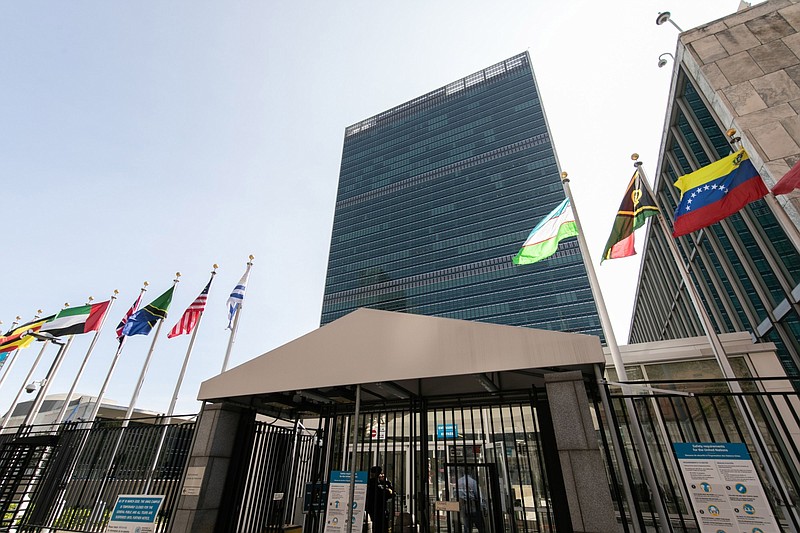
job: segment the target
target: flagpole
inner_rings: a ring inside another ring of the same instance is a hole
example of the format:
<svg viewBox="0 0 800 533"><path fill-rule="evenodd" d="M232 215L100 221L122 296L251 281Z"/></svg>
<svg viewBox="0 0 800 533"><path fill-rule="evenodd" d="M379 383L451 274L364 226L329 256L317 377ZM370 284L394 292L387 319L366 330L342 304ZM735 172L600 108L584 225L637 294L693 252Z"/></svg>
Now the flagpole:
<svg viewBox="0 0 800 533"><path fill-rule="evenodd" d="M92 340L76 376L54 423L56 425L61 423L71 400L73 394L81 378L90 357L96 345L99 335L101 332L106 319L117 297L118 291L114 290L109 302L108 306ZM90 295L87 304L90 305L93 299Z"/></svg>
<svg viewBox="0 0 800 533"><path fill-rule="evenodd" d="M144 490L144 494L149 494L151 485L154 477L167 432L166 424L170 423L179 395L179 393L193 348L203 313L201 312L194 326L187 350L168 411L162 421L165 426L162 430L158 445L153 456L153 462L148 472L148 476ZM211 279L208 284L209 289L215 275L218 265L214 263L211 275Z"/></svg>
<svg viewBox="0 0 800 533"><path fill-rule="evenodd" d="M232 326L228 344L221 372L225 372L228 366L233 346L238 328L239 320L243 307L243 301L238 304L238 305ZM253 264L254 255L250 255L249 260L247 264L246 277L249 281L249 272Z"/></svg>
<svg viewBox="0 0 800 533"><path fill-rule="evenodd" d="M695 286L683 261L672 233L665 220L662 209L662 216L658 217L660 227L664 234L674 262L680 272L683 283L686 288L695 311L700 319L707 339L723 376L726 380L730 390L734 395L734 404L744 420L747 432L762 463L773 493L778 499L777 504L782 507L785 512L794 516L796 521L800 521L800 515L792 503L785 500L784 495L789 496L785 486L771 473L775 466L769 451L763 448L763 437L759 429L753 422L754 416L748 404L742 400L743 391L708 314L705 309ZM640 161L638 161L638 153L631 156L644 184L657 206L659 202L647 180ZM778 487L784 490L779 491Z"/></svg>
<svg viewBox="0 0 800 533"><path fill-rule="evenodd" d="M782 229L797 251L800 252L800 231L788 215L785 209L771 190L764 198ZM738 150L737 145L741 148L741 137L736 137L737 130L732 128L725 132L734 150Z"/></svg>
<svg viewBox="0 0 800 533"><path fill-rule="evenodd" d="M596 303L601 324L619 381L628 381L626 371L595 271L590 259L588 248L578 214L578 210L574 202L566 172L561 172L563 189L571 204L577 230L577 238L592 293ZM651 492L651 498L655 508L661 530L665 532L671 531L669 519L651 463L644 459L641 463L644 471L646 482ZM647 449L634 404L623 386L625 407L630 419L630 431L636 447L644 453ZM630 509L632 517L635 509Z"/></svg>
<svg viewBox="0 0 800 533"><path fill-rule="evenodd" d="M125 418L122 423L123 428L128 426L137 400L142 387L160 331L163 325L164 319L159 319L152 341L136 386L125 415ZM174 280L173 281L173 290L179 282L180 272L177 272Z"/></svg>
<svg viewBox="0 0 800 533"><path fill-rule="evenodd" d="M50 341L56 344L60 344L59 349L45 377L41 382L39 390L32 406L25 418L22 425L34 425L35 419L38 415L47 393L74 339L74 335L70 335L65 344L54 338Z"/></svg>
<svg viewBox="0 0 800 533"><path fill-rule="evenodd" d="M100 408L103 399L116 365L121 354L125 341L126 337L122 337L116 350L110 367L100 391L99 392L91 413L87 418L87 421L91 423L95 420ZM147 290L149 283L145 280L140 291L139 300Z"/></svg>
<svg viewBox="0 0 800 533"><path fill-rule="evenodd" d="M8 357L7 359L10 359L5 366L6 366L6 370L0 378L0 389L3 383L10 373L17 359L18 349L15 349ZM19 321L21 320L21 316L17 316L11 327L9 331L12 330L19 325Z"/></svg>
<svg viewBox="0 0 800 533"><path fill-rule="evenodd" d="M183 381L190 357L192 353L197 333L202 319L203 313L201 313L198 318L197 322L194 327L181 369L169 408L166 414L167 418L172 416L179 396L179 392ZM213 281L218 265L214 263L211 275L211 280ZM210 287L211 281L209 281L209 289Z"/></svg>
<svg viewBox="0 0 800 533"><path fill-rule="evenodd" d="M5 417L0 425L0 431L6 428L11 417L12 417L21 396L37 367L44 353L46 347L49 341L45 341L42 346L38 355L30 369L11 405L8 411L8 415ZM33 320L36 320L40 318L43 311L39 309Z"/></svg>

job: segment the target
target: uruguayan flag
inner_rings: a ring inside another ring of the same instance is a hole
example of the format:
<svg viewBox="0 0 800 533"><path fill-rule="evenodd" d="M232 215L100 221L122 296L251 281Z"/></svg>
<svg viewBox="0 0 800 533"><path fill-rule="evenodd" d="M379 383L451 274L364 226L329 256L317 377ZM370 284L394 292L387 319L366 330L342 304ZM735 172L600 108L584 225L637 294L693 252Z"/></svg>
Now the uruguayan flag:
<svg viewBox="0 0 800 533"><path fill-rule="evenodd" d="M245 272L231 293L227 302L229 323L226 329L232 329L233 321L238 311L241 307L252 263L249 262Z"/></svg>

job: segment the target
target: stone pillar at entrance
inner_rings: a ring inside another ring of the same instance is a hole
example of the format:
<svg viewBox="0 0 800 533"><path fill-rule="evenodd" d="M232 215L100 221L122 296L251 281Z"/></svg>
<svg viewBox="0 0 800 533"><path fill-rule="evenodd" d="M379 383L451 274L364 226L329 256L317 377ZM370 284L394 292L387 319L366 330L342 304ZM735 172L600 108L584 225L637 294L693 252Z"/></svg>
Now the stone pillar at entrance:
<svg viewBox="0 0 800 533"><path fill-rule="evenodd" d="M195 436L188 462L187 478L184 483L184 494L189 490L198 494L180 495L175 513L170 529L170 533L214 533L223 500L224 488L234 451L235 440L244 417L253 417L252 413L231 405L223 404L205 404L200 414L195 431Z"/></svg>
<svg viewBox="0 0 800 533"><path fill-rule="evenodd" d="M597 533L620 532L621 528L617 521L606 472L597 439L597 435L590 414L588 399L581 371L545 374L546 389L569 508L573 531L577 533Z"/></svg>

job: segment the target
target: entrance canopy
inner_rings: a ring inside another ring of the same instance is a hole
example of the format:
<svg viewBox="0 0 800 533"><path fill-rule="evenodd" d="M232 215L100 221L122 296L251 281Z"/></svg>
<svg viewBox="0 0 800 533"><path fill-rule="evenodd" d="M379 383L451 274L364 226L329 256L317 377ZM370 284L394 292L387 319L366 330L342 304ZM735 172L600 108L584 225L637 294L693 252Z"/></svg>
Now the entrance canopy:
<svg viewBox="0 0 800 533"><path fill-rule="evenodd" d="M362 385L362 402L402 400L417 396L427 397L518 390L542 384L544 373L577 370L590 372L593 364L604 365L605 361L599 338L594 336L391 312L363 308L208 380L201 384L198 399L202 401L233 401L250 405L264 412L315 411L325 405L354 402L356 384Z"/></svg>

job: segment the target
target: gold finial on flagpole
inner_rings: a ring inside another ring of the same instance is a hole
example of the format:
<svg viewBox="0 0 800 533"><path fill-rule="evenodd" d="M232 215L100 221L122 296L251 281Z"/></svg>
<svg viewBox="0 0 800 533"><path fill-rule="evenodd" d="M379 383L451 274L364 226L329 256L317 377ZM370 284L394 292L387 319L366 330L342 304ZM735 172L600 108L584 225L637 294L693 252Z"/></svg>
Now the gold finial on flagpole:
<svg viewBox="0 0 800 533"><path fill-rule="evenodd" d="M119 293L120 292L116 289L114 289L111 298L112 300L116 298Z"/></svg>
<svg viewBox="0 0 800 533"><path fill-rule="evenodd" d="M732 146L736 151L742 147L737 145L741 140L741 136L736 136L737 130L733 128L731 128L726 131L726 135L729 137L729 142Z"/></svg>
<svg viewBox="0 0 800 533"><path fill-rule="evenodd" d="M250 254L249 256L249 260L247 264L248 266L252 266L254 258L254 255Z"/></svg>
<svg viewBox="0 0 800 533"><path fill-rule="evenodd" d="M216 274L216 271L219 267L219 265L215 263L214 262L213 267L212 274Z"/></svg>
<svg viewBox="0 0 800 533"><path fill-rule="evenodd" d="M149 286L149 282L144 280L143 285L145 291L148 286Z"/></svg>
<svg viewBox="0 0 800 533"><path fill-rule="evenodd" d="M634 162L638 161L639 157L639 154L637 153L633 153L631 156L631 160L635 161Z"/></svg>
<svg viewBox="0 0 800 533"><path fill-rule="evenodd" d="M87 300L87 304L85 305L91 305L94 299L94 297L90 295Z"/></svg>
<svg viewBox="0 0 800 533"><path fill-rule="evenodd" d="M181 277L181 273L180 272L176 272L175 276L174 283L178 283L180 281L179 278Z"/></svg>
<svg viewBox="0 0 800 533"><path fill-rule="evenodd" d="M562 171L560 175L562 182L567 183L569 183L568 174L566 171Z"/></svg>
<svg viewBox="0 0 800 533"><path fill-rule="evenodd" d="M70 304L67 302L65 302L63 306L64 310L65 309L70 307Z"/></svg>

